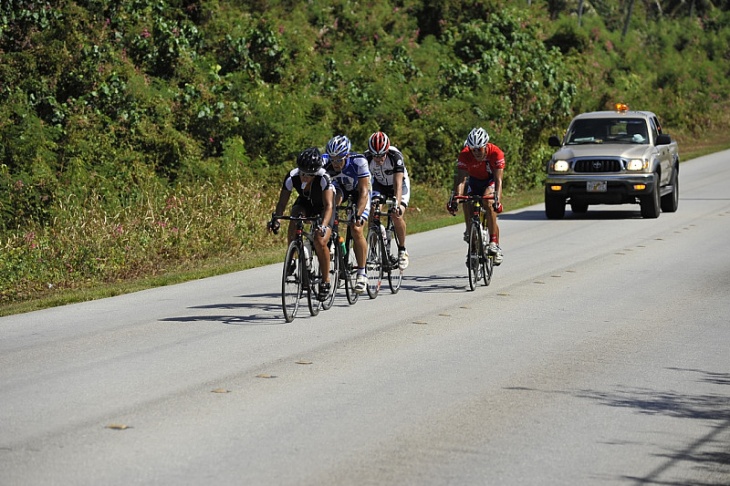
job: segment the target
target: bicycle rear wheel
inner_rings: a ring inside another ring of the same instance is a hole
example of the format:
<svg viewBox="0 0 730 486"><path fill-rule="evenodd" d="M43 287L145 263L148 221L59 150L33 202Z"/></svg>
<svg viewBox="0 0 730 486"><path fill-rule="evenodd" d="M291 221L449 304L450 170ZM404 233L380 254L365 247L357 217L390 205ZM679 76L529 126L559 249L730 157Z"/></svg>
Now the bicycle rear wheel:
<svg viewBox="0 0 730 486"><path fill-rule="evenodd" d="M329 272L330 292L326 299L322 303L322 307L325 311L332 307L337 291L339 284L338 280L340 275L339 268L340 258L339 251L339 247L334 236L330 241L329 245L330 253L330 270Z"/></svg>
<svg viewBox="0 0 730 486"><path fill-rule="evenodd" d="M348 234L346 242L346 253L344 256L344 264L345 286L346 296L349 304L354 304L357 302L359 295L355 290L358 268L353 245L353 241L348 228Z"/></svg>
<svg viewBox="0 0 730 486"><path fill-rule="evenodd" d="M298 241L292 241L288 247L284 263L282 282L282 307L286 322L292 322L296 315L302 294L303 286L303 259L300 259L301 251Z"/></svg>
<svg viewBox="0 0 730 486"><path fill-rule="evenodd" d="M368 248L366 264L367 274L368 279L367 292L371 299L375 299L379 292L380 287L382 283L383 272L382 261L382 254L380 228L376 227L369 230L368 237Z"/></svg>
<svg viewBox="0 0 730 486"><path fill-rule="evenodd" d="M477 223L473 223L470 228L468 247L467 261L469 285L471 291L475 290L478 282L481 277L482 255L482 240L481 229Z"/></svg>
<svg viewBox="0 0 730 486"><path fill-rule="evenodd" d="M398 242L392 223L389 228L389 233L395 236L387 242L384 242L385 249L383 253L388 262L387 269L389 286L393 294L396 294L399 290L401 286L403 278L403 270L399 268L398 249Z"/></svg>
<svg viewBox="0 0 730 486"><path fill-rule="evenodd" d="M482 271L483 282L486 287L491 283L494 265L494 256L489 251L489 234L487 230L487 225L485 219L485 213L482 213L481 223L482 235Z"/></svg>
<svg viewBox="0 0 730 486"><path fill-rule="evenodd" d="M485 248L482 253L483 253L483 263L482 263L483 281L484 285L487 286L491 283L494 265L494 256L489 253L485 246ZM484 246L488 244L483 242Z"/></svg>
<svg viewBox="0 0 730 486"><path fill-rule="evenodd" d="M318 315L322 304L318 299L317 291L319 283L322 281L321 272L317 255L311 247L307 247L307 251L311 252L311 255L308 261L308 267L305 271L307 276L306 280L307 298L308 307L311 315L314 316Z"/></svg>

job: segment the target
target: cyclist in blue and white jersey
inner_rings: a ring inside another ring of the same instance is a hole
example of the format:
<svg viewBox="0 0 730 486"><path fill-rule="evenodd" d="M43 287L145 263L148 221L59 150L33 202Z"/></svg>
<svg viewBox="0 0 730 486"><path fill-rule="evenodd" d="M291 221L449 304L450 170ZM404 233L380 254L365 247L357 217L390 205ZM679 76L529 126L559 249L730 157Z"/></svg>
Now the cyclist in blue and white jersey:
<svg viewBox="0 0 730 486"><path fill-rule="evenodd" d="M396 203L393 221L399 244L398 251L399 268L402 270L408 267L409 256L405 246L406 232L406 224L403 216L408 205L410 194L410 182L403 155L396 147L391 145L389 138L385 133L379 131L372 134L368 142L368 149L365 154L368 161L372 179L372 198L374 199L378 196L394 198Z"/></svg>
<svg viewBox="0 0 730 486"><path fill-rule="evenodd" d="M327 143L326 152L323 156L325 160L325 168L332 179L336 190L336 206L349 199L356 201L357 207L357 212L349 223L353 239L355 256L357 261L358 269L355 291L360 294L366 290L368 281L366 272L367 245L364 231L366 227L370 209L370 173L368 167L368 162L364 155L351 152L351 143L347 136L341 135L336 135Z"/></svg>

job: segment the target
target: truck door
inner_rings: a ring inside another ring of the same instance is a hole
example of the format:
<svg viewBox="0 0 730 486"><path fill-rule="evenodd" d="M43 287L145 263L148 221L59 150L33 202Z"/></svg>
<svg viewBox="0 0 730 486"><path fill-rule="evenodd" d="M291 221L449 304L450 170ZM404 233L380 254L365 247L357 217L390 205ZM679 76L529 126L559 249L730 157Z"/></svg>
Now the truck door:
<svg viewBox="0 0 730 486"><path fill-rule="evenodd" d="M655 146L657 152L660 165L661 175L660 185L663 186L668 184L672 169L672 157L670 149L668 145ZM650 128L652 132L653 141L656 145L657 135L661 133L661 125L656 117L652 115L649 119Z"/></svg>

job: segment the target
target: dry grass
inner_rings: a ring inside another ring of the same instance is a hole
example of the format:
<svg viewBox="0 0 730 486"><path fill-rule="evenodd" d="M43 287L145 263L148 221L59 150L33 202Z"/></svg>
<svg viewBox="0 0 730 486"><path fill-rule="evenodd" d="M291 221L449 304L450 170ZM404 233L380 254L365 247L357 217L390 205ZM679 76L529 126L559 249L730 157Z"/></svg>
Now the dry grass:
<svg viewBox="0 0 730 486"><path fill-rule="evenodd" d="M50 229L38 229L2 242L5 261L14 254L15 270L25 278L6 282L0 293L0 316L100 298L232 272L280 261L285 249L283 234L273 238L264 229L278 190L261 191L235 181L220 186L206 185L176 193L162 194L114 215L107 215L98 207L87 204L65 209L63 219ZM445 213L444 206L449 192L448 188L419 185L414 188L408 216L409 233L416 233L461 222ZM730 148L730 141L724 133L700 137L677 134L682 161ZM542 202L542 187L525 191L515 191L505 196L505 205L512 210Z"/></svg>

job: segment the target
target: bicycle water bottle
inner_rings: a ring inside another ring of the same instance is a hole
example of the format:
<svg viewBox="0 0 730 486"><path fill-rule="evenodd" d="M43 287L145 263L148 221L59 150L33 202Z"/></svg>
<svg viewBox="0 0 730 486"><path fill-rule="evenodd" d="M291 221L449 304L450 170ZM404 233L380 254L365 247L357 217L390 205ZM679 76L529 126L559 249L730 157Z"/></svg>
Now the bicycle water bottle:
<svg viewBox="0 0 730 486"><path fill-rule="evenodd" d="M311 268L311 252L309 246L310 245L305 244L303 245L304 251L304 260L307 268Z"/></svg>
<svg viewBox="0 0 730 486"><path fill-rule="evenodd" d="M380 230L383 240L384 241L388 241L388 240L385 227L383 226L385 225L380 224Z"/></svg>
<svg viewBox="0 0 730 486"><path fill-rule="evenodd" d="M346 253L345 241L343 237L339 235L338 239L340 247L340 249L343 255L347 254Z"/></svg>

